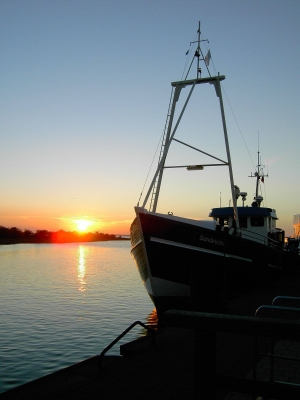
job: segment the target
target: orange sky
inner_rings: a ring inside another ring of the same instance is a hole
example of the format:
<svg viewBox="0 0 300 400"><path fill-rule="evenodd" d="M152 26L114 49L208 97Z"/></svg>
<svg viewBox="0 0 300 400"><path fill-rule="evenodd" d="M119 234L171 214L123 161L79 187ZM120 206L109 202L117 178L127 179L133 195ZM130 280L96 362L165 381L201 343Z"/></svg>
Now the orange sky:
<svg viewBox="0 0 300 400"><path fill-rule="evenodd" d="M151 165L153 165L145 191L152 178L157 161L153 162L166 121L172 81L180 80L189 64L191 41L197 37L198 21L201 20L201 35L209 40L200 43L204 52L211 51L211 73L225 75L222 87L235 184L248 193L247 204L251 204L256 184L247 176L256 169L258 144L268 177L263 188L264 206L276 209L279 220L277 226L284 229L289 236L293 233L293 215L299 213L299 185L300 177L299 158L300 138L299 131L300 87L297 79L300 56L300 47L294 39L300 36L299 14L300 1L274 2L271 13L269 1L144 1L50 1L0 1L1 57L0 70L1 78L0 136L1 144L0 171L0 225L35 231L39 229L72 231L78 227L73 220L86 219L92 222L88 230L116 234L128 234L131 221ZM212 207L219 207L220 192L223 206L228 205L231 196L228 172L205 168L200 174L173 170L165 171L157 211L197 219L206 219ZM224 141L219 134L222 129L218 101L214 91L209 86L193 98L181 121L175 138L222 159L226 159ZM205 161L200 154L186 148L179 159L179 143L172 143L167 164L201 164Z"/></svg>
<svg viewBox="0 0 300 400"><path fill-rule="evenodd" d="M78 221L82 220L87 221L86 227L83 231L93 232L97 231L104 233L120 235L128 235L132 220L106 221L87 216L63 217L59 217L15 216L0 216L1 221L1 225L9 228L14 226L22 230L27 229L34 231L43 229L54 232L60 230L70 231L79 230L82 225Z"/></svg>

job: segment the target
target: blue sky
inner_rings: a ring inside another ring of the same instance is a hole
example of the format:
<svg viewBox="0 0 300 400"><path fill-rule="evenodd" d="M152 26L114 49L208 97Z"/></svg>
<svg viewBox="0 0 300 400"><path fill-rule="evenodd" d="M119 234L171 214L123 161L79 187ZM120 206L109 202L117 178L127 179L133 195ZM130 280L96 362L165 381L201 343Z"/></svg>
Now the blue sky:
<svg viewBox="0 0 300 400"><path fill-rule="evenodd" d="M299 158L300 141L298 116L300 107L299 95L300 37L300 4L299 0L165 1L112 1L72 0L32 1L0 0L1 86L0 133L1 146L0 169L0 225L32 229L73 230L73 219L86 218L94 222L91 229L112 233L126 233L134 216L133 208L137 203L164 126L171 89L170 82L181 79L190 43L195 39L199 20L203 37L209 39L209 43L203 43L203 51L210 49L212 55L211 72L224 74L223 92L235 182L244 191L248 192L249 205L255 189L254 181L248 177L257 164L258 134L261 156L269 175L264 186L265 205L276 209L279 218L278 226L283 227L290 236L293 232L292 217L300 212L298 183L300 179ZM211 208L219 205L220 191L223 205L230 201L228 171L212 169L191 173L181 170L166 171L158 210L194 218L206 218ZM178 133L178 138L221 158L225 155L217 99L212 88L206 88L184 117L183 130ZM170 152L170 161L191 157L191 162L202 163L198 154L180 153L176 143Z"/></svg>

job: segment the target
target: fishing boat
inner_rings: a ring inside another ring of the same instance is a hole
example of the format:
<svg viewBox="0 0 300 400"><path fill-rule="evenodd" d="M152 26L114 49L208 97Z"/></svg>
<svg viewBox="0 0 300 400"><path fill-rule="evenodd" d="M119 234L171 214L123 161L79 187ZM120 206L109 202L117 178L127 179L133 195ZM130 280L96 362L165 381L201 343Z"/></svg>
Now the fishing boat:
<svg viewBox="0 0 300 400"><path fill-rule="evenodd" d="M194 78L189 78L190 67L185 79L171 83L172 90L162 143L158 166L143 202L135 207L136 216L130 228L131 250L145 288L159 313L171 308L182 309L195 309L204 311L219 312L225 309L230 300L254 288L266 285L285 274L296 274L295 264L299 265L299 259L292 258L284 244L285 232L276 226L277 218L275 209L263 207L263 198L260 194L259 187L266 177L261 164L259 151L257 167L253 175L256 185L255 195L250 206L245 205L247 193L241 191L234 181L222 94L221 82L225 79L224 75L211 75L208 67L211 59L210 49L204 58L201 48L200 22L197 41L193 42L197 45L191 65L196 63L196 73ZM213 163L190 165L171 166L175 168L185 168L189 171L202 170L212 166L228 167L231 198L231 206L212 208L208 220L197 220L167 213L157 213L157 208L164 170L171 167L166 165L166 161L170 147L173 142L178 142L211 158ZM227 159L223 160L215 156L179 140L175 136L184 113L195 89L202 88L206 84L215 90L220 109L222 131ZM174 118L176 106L184 88L189 90L176 122ZM208 76L202 77L201 64L206 68ZM242 205L238 205L238 199L242 200Z"/></svg>

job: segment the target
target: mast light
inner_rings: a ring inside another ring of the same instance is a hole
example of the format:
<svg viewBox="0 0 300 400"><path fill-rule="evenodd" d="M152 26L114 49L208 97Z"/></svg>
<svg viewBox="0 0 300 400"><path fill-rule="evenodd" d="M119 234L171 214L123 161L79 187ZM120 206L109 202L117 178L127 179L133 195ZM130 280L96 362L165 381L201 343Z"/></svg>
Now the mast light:
<svg viewBox="0 0 300 400"><path fill-rule="evenodd" d="M194 170L202 170L205 168L201 165L190 165L192 166L187 166L187 170L189 171Z"/></svg>

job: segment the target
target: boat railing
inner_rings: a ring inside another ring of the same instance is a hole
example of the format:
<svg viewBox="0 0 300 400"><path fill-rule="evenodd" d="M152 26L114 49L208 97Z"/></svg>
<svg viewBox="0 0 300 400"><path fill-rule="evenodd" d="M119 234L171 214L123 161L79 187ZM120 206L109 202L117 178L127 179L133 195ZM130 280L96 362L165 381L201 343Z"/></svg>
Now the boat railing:
<svg viewBox="0 0 300 400"><path fill-rule="evenodd" d="M278 318L282 319L295 320L299 321L300 314L300 297L286 296L278 296L273 299L272 305L263 305L258 308L255 313L255 317L260 317L263 311L269 310L269 318ZM253 372L254 380L258 379L257 378L258 360L258 356L265 358L269 358L270 362L270 377L269 381L274 383L275 365L275 360L284 360L287 362L300 362L300 358L291 357L279 354L275 354L276 341L274 336L271 336L271 348L269 353L262 353L258 351L258 336L256 336L254 344L255 348L254 357L254 363ZM282 305L280 306L274 304L280 302L282 303L295 304L295 302L299 302L299 306L298 307ZM292 342L299 342L299 340L293 338ZM280 345L280 338L277 338L278 345Z"/></svg>
<svg viewBox="0 0 300 400"><path fill-rule="evenodd" d="M241 229L242 237L250 240L254 240L260 243L268 246L274 248L278 249L282 248L282 246L281 242L278 241L267 236L266 236L243 228Z"/></svg>
<svg viewBox="0 0 300 400"><path fill-rule="evenodd" d="M286 250L289 252L295 253L299 255L300 255L300 239L298 238L288 238L287 243L285 245Z"/></svg>

